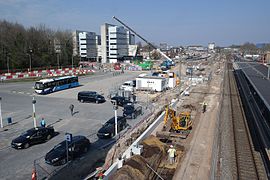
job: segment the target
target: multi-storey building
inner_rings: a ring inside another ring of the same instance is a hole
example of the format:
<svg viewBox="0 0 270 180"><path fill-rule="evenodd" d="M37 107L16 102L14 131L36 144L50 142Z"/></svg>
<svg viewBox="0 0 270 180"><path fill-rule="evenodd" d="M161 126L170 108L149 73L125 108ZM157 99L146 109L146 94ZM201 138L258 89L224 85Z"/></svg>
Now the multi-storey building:
<svg viewBox="0 0 270 180"><path fill-rule="evenodd" d="M105 23L107 24L102 25L101 28L101 46L100 50L101 50L102 63L114 63L123 58L124 57L129 55L129 45L135 45L135 36L128 31L123 27L122 26L118 26Z"/></svg>
<svg viewBox="0 0 270 180"><path fill-rule="evenodd" d="M95 33L96 32L79 31L75 31L73 34L73 56L78 56L82 59L87 60L97 60L98 58L98 46L100 43L100 36Z"/></svg>

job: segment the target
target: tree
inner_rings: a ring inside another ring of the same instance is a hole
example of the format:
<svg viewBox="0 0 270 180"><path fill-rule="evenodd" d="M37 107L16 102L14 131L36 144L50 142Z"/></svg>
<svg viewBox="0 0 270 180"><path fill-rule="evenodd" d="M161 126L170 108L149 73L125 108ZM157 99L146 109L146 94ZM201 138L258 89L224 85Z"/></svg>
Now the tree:
<svg viewBox="0 0 270 180"><path fill-rule="evenodd" d="M67 31L54 31L48 28L42 24L36 27L25 28L21 25L17 23L11 23L4 20L0 20L0 70L7 70L7 61L9 61L9 65L10 69L26 69L30 67L30 56L32 57L31 60L32 68L38 67L42 67L55 66L57 65L54 40L59 38L61 46L61 65L65 66L71 64L71 60L73 47L72 40L72 36L71 32Z"/></svg>

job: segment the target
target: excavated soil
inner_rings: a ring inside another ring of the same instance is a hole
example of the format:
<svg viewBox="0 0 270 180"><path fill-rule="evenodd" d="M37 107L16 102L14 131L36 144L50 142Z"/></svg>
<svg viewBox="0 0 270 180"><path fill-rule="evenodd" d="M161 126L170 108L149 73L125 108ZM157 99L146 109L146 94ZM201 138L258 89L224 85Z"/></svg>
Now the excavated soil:
<svg viewBox="0 0 270 180"><path fill-rule="evenodd" d="M139 180L143 180L156 179L157 177L155 173L147 166L149 166L156 171L165 179L172 179L174 173L177 165L183 155L183 147L177 146L175 147L177 151L176 163L172 165L169 164L168 159L167 151L169 146L167 144L163 143L157 138L152 135L146 139L142 142L143 146L143 151L142 155L135 155L128 159L124 163L123 167L117 171L114 175L109 178L115 180L132 180L136 179Z"/></svg>

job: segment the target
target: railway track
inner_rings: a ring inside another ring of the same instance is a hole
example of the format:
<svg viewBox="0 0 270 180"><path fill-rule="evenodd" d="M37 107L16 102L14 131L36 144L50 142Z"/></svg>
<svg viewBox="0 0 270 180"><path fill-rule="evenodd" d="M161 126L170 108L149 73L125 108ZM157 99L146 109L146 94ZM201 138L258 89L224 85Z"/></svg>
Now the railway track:
<svg viewBox="0 0 270 180"><path fill-rule="evenodd" d="M230 108L231 116L229 116L232 123L233 142L235 154L234 153L235 161L235 168L236 168L234 173L235 179L259 179L259 174L256 165L256 161L254 155L253 149L253 145L251 141L250 134L246 121L240 97L238 91L235 78L232 69L232 63L228 63L228 90L230 101Z"/></svg>

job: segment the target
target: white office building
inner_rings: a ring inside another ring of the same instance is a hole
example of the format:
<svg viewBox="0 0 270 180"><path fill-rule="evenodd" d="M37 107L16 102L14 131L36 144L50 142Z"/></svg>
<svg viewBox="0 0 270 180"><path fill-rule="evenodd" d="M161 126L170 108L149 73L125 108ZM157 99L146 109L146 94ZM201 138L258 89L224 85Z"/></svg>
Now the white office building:
<svg viewBox="0 0 270 180"><path fill-rule="evenodd" d="M135 36L128 31L123 27L122 26L118 26L105 23L107 24L102 25L101 28L101 51L102 63L114 63L125 56L129 56L129 45L135 44Z"/></svg>

